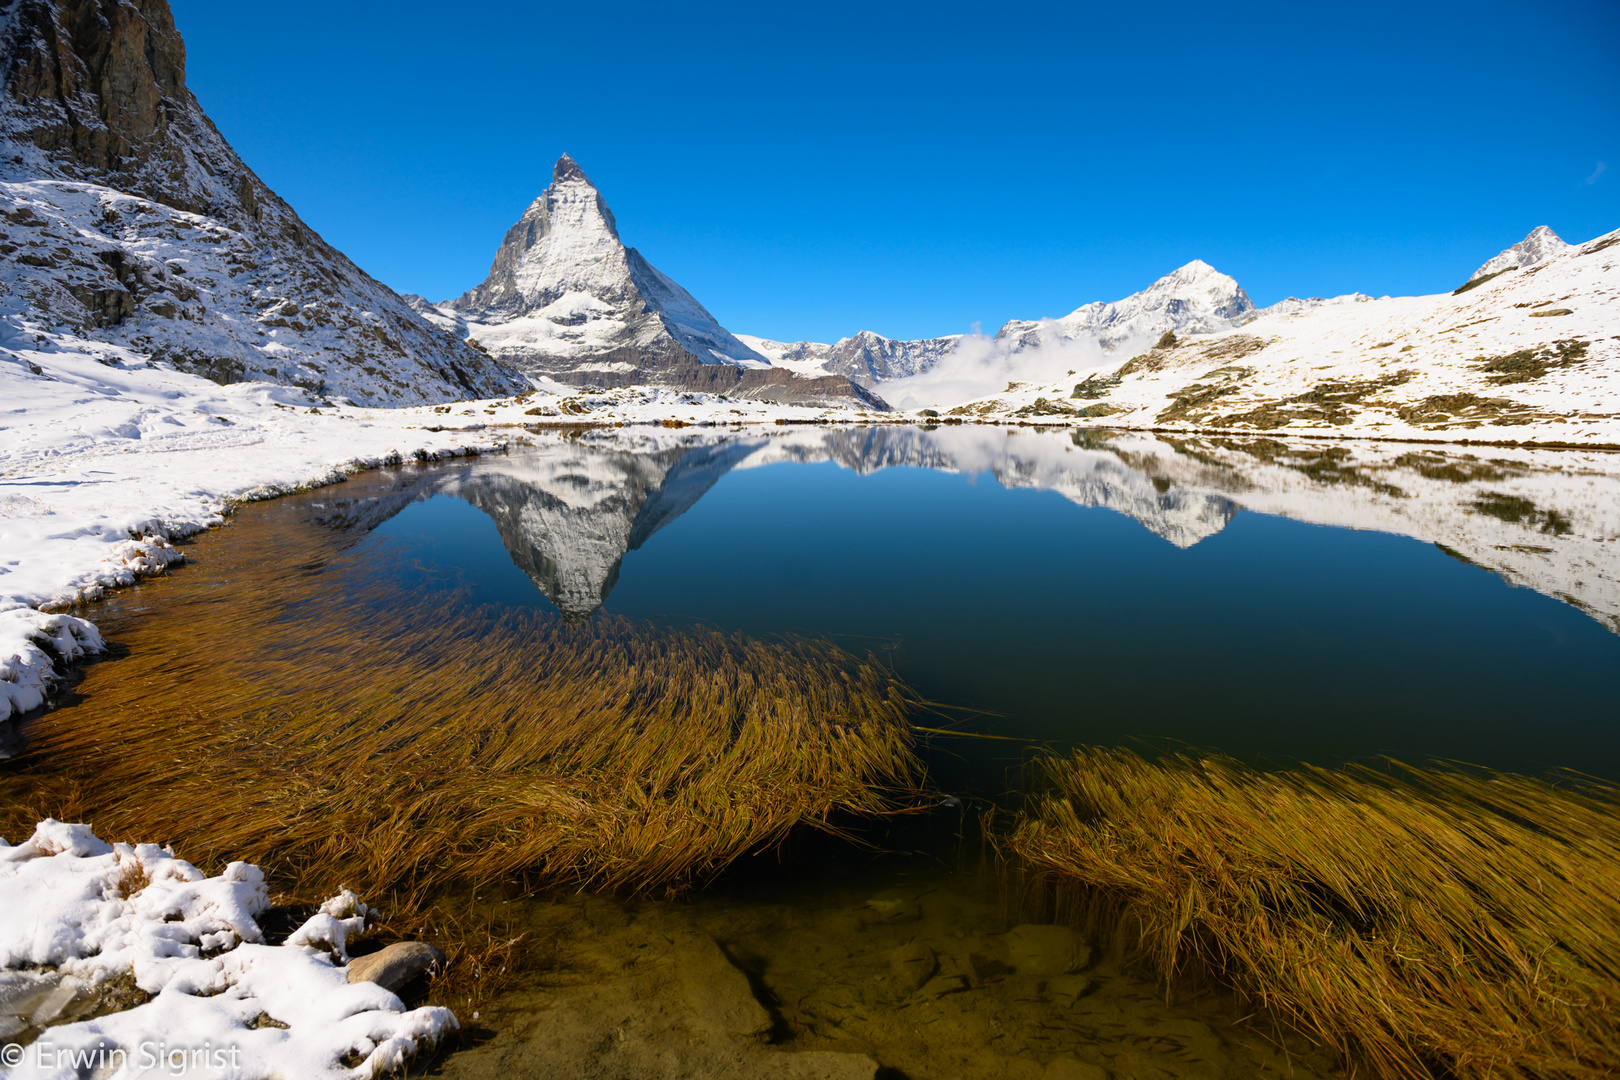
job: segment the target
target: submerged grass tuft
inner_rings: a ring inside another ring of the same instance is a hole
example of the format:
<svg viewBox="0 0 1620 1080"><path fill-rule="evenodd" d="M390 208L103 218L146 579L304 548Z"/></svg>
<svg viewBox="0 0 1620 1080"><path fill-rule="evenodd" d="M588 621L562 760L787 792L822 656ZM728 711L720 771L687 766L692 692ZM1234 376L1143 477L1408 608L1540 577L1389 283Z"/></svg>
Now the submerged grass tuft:
<svg viewBox="0 0 1620 1080"><path fill-rule="evenodd" d="M1134 951L1168 981L1189 972L1211 973L1375 1075L1426 1080L1436 1075L1465 1080L1543 1080L1609 1077L1620 1065L1620 789L1594 783L1565 788L1527 778L1456 770L1354 767L1261 773L1224 758L1169 757L1152 763L1125 751L1085 750L1043 763L1046 786L1002 843L1038 895L1068 918L1111 930L1118 946Z"/></svg>
<svg viewBox="0 0 1620 1080"><path fill-rule="evenodd" d="M792 637L767 641L700 627L675 628L611 617L576 622L546 611L486 608L463 602L454 591L403 594L353 553L354 536L299 524L297 557L288 559L286 531L235 526L196 544L189 572L127 597L131 608L161 604L161 617L142 620L123 658L89 667L73 698L30 724L26 751L0 778L0 835L23 835L41 815L91 822L104 838L165 842L199 865L242 859L261 864L279 886L313 899L346 885L401 910L442 889L509 880L643 890L675 889L782 840L797 825L830 828L836 815L889 812L919 781L907 718L915 697L885 667L826 642Z"/></svg>

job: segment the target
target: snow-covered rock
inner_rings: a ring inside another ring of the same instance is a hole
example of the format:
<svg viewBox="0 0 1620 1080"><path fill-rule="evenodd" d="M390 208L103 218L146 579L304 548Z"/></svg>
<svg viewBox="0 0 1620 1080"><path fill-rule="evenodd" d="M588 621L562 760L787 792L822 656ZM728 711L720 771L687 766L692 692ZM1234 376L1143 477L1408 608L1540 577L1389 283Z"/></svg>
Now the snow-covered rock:
<svg viewBox="0 0 1620 1080"><path fill-rule="evenodd" d="M0 363L15 359L16 348L48 340L95 355L114 345L145 361L225 382L262 381L304 388L313 398L338 397L369 405L410 404L502 395L528 389L527 379L423 320L404 301L322 240L238 158L185 86L185 51L166 2L19 0L0 14L0 53L6 90L0 96Z"/></svg>
<svg viewBox="0 0 1620 1080"><path fill-rule="evenodd" d="M57 684L56 665L76 660L103 650L104 644L98 630L87 621L63 614L51 614L20 606L0 611L0 721L39 707Z"/></svg>
<svg viewBox="0 0 1620 1080"><path fill-rule="evenodd" d="M241 1078L373 1076L392 1072L460 1026L450 1010L431 1006L408 1011L397 996L374 983L348 983L342 938L363 928L368 912L348 893L333 899L280 946L266 945L257 919L271 907L265 875L255 866L235 861L213 878L156 844L107 844L85 825L46 820L20 845L0 847L0 988L48 977L56 992L43 1002L33 993L28 1016L0 1014L0 1037L24 1044L8 1075L59 1078L172 1074L167 1049L183 1050L176 1075ZM49 1027L48 1036L34 1037L75 999L94 999L98 988L121 976L153 998L130 1009Z"/></svg>
<svg viewBox="0 0 1620 1080"><path fill-rule="evenodd" d="M1485 276L1513 269L1522 269L1537 265L1565 252L1570 246L1559 237L1546 225L1535 227L1522 241L1503 251L1477 269L1468 280L1473 281Z"/></svg>
<svg viewBox="0 0 1620 1080"><path fill-rule="evenodd" d="M555 164L551 183L503 237L486 280L458 298L429 308L413 301L416 310L522 370L580 385L616 386L650 383L784 400L836 397L867 400L845 380L828 377L801 379L790 369L774 369L769 360L724 328L693 296L621 241L613 214L598 189L566 153Z"/></svg>

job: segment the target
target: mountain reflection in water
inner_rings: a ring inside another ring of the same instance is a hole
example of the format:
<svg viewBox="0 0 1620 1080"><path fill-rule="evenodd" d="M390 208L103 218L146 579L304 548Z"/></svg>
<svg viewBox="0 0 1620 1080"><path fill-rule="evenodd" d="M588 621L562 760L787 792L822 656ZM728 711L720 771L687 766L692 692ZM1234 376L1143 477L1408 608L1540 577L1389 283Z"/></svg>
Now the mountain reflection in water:
<svg viewBox="0 0 1620 1080"><path fill-rule="evenodd" d="M1049 432L950 425L946 427L804 428L762 433L708 429L640 432L615 430L535 440L505 456L405 475L387 495L328 501L323 521L344 529L372 530L410 504L442 494L463 500L491 518L513 563L565 614L585 617L602 606L617 581L622 559L697 503L728 472L773 464L830 462L863 475L898 466L991 477L1003 487L1054 491L1077 505L1118 511L1178 548L1187 549L1224 529L1242 509L1333 527L1394 533L1437 545L1447 554L1578 608L1620 633L1620 461L1599 453L1491 448L1471 453L1412 446L1246 438L1167 438L1084 431Z"/></svg>

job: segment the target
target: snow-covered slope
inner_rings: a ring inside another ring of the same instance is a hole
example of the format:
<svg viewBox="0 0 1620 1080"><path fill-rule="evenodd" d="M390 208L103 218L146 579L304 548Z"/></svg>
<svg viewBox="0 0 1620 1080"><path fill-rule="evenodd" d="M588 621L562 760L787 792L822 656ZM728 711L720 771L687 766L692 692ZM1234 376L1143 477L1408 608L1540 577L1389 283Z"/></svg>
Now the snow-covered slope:
<svg viewBox="0 0 1620 1080"><path fill-rule="evenodd" d="M0 55L6 86L0 104L0 345L15 362L16 342L48 342L55 351L102 355L108 345L157 365L202 374L217 382L263 381L307 388L310 394L374 405L411 404L510 394L528 388L520 375L424 321L398 297L324 242L235 155L184 84L185 50L165 0L19 1L0 14Z"/></svg>
<svg viewBox="0 0 1620 1080"><path fill-rule="evenodd" d="M1359 296L1316 304L1279 305L1233 329L1183 337L1138 354L1114 370L1018 386L951 409L963 417L1065 420L1118 427L1191 430L1310 432L1385 438L1497 442L1530 441L1598 445L1620 445L1620 235L1617 231L1490 277L1478 277L1452 294L1374 300ZM1540 229L1525 244L1533 249ZM1541 252L1553 250L1542 236Z"/></svg>
<svg viewBox="0 0 1620 1080"><path fill-rule="evenodd" d="M654 384L786 400L848 399L876 403L844 380L819 371L804 379L791 368L774 368L768 359L722 327L693 296L620 240L615 219L602 195L574 160L565 153L554 166L552 182L504 236L486 281L457 299L429 307L413 297L414 309L494 355L527 371L580 385L616 386Z"/></svg>

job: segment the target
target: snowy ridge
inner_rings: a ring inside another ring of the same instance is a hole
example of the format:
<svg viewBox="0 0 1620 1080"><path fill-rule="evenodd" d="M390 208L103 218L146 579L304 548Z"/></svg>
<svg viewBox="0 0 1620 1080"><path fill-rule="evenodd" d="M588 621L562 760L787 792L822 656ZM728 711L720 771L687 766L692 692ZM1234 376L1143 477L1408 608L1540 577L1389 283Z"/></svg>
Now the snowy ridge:
<svg viewBox="0 0 1620 1080"><path fill-rule="evenodd" d="M1358 292L1335 297L1314 297L1304 298L1290 297L1269 306L1252 311L1236 324L1241 325L1263 317L1279 317L1297 314L1325 306L1367 302L1374 298Z"/></svg>
<svg viewBox="0 0 1620 1080"><path fill-rule="evenodd" d="M164 0L104 12L93 5L70 16L61 0L20 0L0 20L6 84L0 107L0 363L15 359L16 343L50 339L56 347L100 356L111 345L145 361L205 375L221 384L251 380L302 387L312 395L378 405L432 402L519 392L528 385L514 372L439 330L317 236L243 164L202 111L184 82L184 50Z"/></svg>
<svg viewBox="0 0 1620 1080"><path fill-rule="evenodd" d="M1449 294L1278 305L1234 328L1184 338L1140 353L1116 368L1020 385L953 407L952 415L1189 431L1289 431L1390 439L1620 445L1620 237L1620 230Z"/></svg>
<svg viewBox="0 0 1620 1080"><path fill-rule="evenodd" d="M1060 319L1010 320L992 336L962 335L899 341L866 330L831 345L803 341L790 344L743 335L745 341L773 362L805 372L835 372L873 389L905 408L908 400L948 407L1010 381L1041 380L1055 370L1092 366L1119 350L1127 353L1155 341L1166 333L1208 333L1233 327L1254 316L1256 308L1235 280L1196 259L1121 301L1088 303ZM1327 302L1289 300L1290 310Z"/></svg>
<svg viewBox="0 0 1620 1080"><path fill-rule="evenodd" d="M738 337L774 364L787 367L804 374L832 373L845 376L863 386L874 389L883 381L909 377L927 372L956 350L962 339L961 335L907 341L884 337L871 331L862 331L851 337L842 338L832 345L806 341L786 343L744 335Z"/></svg>
<svg viewBox="0 0 1620 1080"><path fill-rule="evenodd" d="M368 1077L397 1069L460 1026L451 1011L434 1006L407 1011L397 996L372 982L349 984L344 967L347 938L364 930L369 912L350 892L333 898L280 946L265 945L257 919L271 907L265 876L256 866L234 861L214 878L156 845L106 844L87 827L46 819L22 845L0 844L0 904L9 915L0 925L0 1037L12 1042L49 1027L49 1038L31 1042L13 1074L68 1079L113 1072L96 1066L126 1064L119 1077L169 1071L141 1058L143 1043L155 1054L160 1043L217 1049L224 1058L187 1059L185 1075L228 1077ZM124 975L154 998L131 1009L67 1023L108 981ZM343 1063L350 1054L360 1061L354 1068Z"/></svg>

